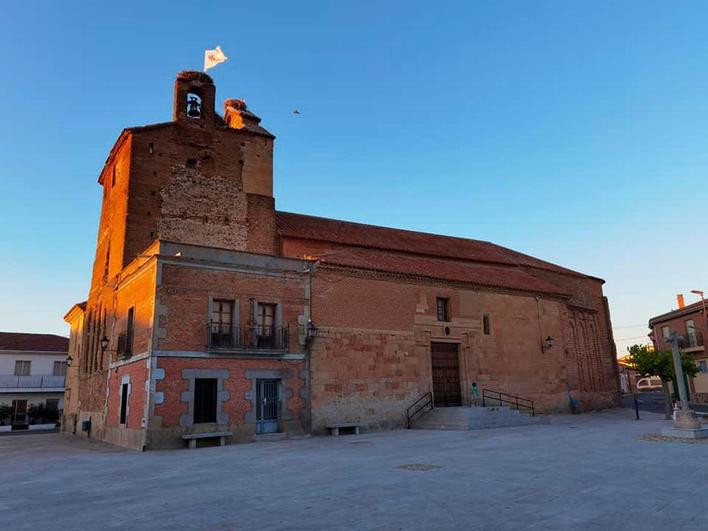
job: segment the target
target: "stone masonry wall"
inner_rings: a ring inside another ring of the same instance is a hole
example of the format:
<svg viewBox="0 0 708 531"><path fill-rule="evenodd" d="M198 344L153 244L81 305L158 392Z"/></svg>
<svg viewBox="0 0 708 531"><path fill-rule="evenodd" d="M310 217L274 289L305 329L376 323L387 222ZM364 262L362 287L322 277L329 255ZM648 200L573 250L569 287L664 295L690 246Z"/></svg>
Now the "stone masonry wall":
<svg viewBox="0 0 708 531"><path fill-rule="evenodd" d="M413 402L427 390L426 383L429 367L416 348L413 333L396 333L380 330L325 327L313 342L311 364L312 429L314 433L324 433L327 424L342 422L355 422L369 429L391 429L405 426L405 408Z"/></svg>
<svg viewBox="0 0 708 531"><path fill-rule="evenodd" d="M603 281L594 278L563 274L530 268L529 272L565 289L573 295L562 316L563 326L563 344L568 362L570 387L573 398L581 401L581 407L585 409L595 409L605 407L618 407L620 399L619 377L616 360L617 355L613 337L608 303L602 292Z"/></svg>
<svg viewBox="0 0 708 531"><path fill-rule="evenodd" d="M273 254L275 250L273 225L254 224L252 229L248 220L269 215L274 218L272 201L258 203L253 209L264 209L264 213L250 212L248 194L255 192L261 193L272 189L272 140L247 134L233 129L202 129L175 123L161 127L135 132L132 139L129 215L126 227L126 240L125 263L142 251L156 238L238 250L250 250ZM254 239L254 245L249 245L249 239Z"/></svg>
<svg viewBox="0 0 708 531"><path fill-rule="evenodd" d="M533 295L476 290L381 276L349 273L320 266L313 287L313 320L318 329L311 356L313 430L321 430L329 421L358 422L371 428L403 426L406 408L425 392L432 389L430 342L451 342L459 345L462 403L469 403L472 382L477 382L478 386L533 399L541 412L569 411L570 367L564 348L564 318L567 307L561 299L537 298ZM449 298L451 319L448 323L437 321L436 297ZM554 349L546 349L545 338L549 335L559 340ZM490 317L491 333L484 334L483 315ZM605 406L613 404L604 397Z"/></svg>

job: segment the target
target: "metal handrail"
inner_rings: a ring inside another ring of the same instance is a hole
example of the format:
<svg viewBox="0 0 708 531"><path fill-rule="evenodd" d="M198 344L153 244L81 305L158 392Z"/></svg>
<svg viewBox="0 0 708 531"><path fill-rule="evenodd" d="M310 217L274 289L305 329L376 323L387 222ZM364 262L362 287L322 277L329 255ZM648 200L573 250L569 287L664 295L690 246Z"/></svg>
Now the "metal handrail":
<svg viewBox="0 0 708 531"><path fill-rule="evenodd" d="M262 325L238 326L210 321L207 325L207 349L212 350L226 349L251 350L266 350L287 351L289 346L289 326L283 327L268 326Z"/></svg>
<svg viewBox="0 0 708 531"><path fill-rule="evenodd" d="M531 411L531 416L535 416L534 401L522 397L488 389L482 389L482 403L483 407L486 407L486 400L487 398L498 401L500 406L505 403L514 406L517 410L524 409Z"/></svg>
<svg viewBox="0 0 708 531"><path fill-rule="evenodd" d="M0 388L63 388L65 384L65 376L61 375L0 375Z"/></svg>
<svg viewBox="0 0 708 531"><path fill-rule="evenodd" d="M429 406L430 410L434 409L432 393L431 392L427 392L418 399L410 406L408 407L406 412L407 418L407 428L410 429L411 428L411 424L415 417ZM411 413L412 409L414 411Z"/></svg>
<svg viewBox="0 0 708 531"><path fill-rule="evenodd" d="M704 346L703 337L701 331L695 330L692 332L686 334L683 338L683 343L681 346L684 348L693 348L697 347Z"/></svg>

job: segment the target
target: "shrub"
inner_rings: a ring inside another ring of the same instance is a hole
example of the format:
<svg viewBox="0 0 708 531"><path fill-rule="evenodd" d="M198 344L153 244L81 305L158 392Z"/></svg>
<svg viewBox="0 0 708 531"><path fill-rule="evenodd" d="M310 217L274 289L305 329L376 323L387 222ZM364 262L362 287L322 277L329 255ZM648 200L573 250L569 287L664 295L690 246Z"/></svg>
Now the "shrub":
<svg viewBox="0 0 708 531"><path fill-rule="evenodd" d="M43 403L31 405L28 409L29 423L32 424L44 424L56 422L59 417L59 411L53 408L49 408Z"/></svg>
<svg viewBox="0 0 708 531"><path fill-rule="evenodd" d="M5 404L0 404L0 425L5 425L10 418L13 412L12 406Z"/></svg>

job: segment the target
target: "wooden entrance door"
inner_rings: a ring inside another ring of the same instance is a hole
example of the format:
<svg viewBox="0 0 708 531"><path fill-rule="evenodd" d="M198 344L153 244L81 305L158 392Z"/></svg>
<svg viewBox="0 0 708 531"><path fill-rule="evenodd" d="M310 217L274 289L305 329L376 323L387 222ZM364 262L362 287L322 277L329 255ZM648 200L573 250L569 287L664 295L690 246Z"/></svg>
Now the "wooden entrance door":
<svg viewBox="0 0 708 531"><path fill-rule="evenodd" d="M458 344L438 343L433 342L431 345L431 354L433 389L434 403L435 407L462 406L461 398L459 364Z"/></svg>

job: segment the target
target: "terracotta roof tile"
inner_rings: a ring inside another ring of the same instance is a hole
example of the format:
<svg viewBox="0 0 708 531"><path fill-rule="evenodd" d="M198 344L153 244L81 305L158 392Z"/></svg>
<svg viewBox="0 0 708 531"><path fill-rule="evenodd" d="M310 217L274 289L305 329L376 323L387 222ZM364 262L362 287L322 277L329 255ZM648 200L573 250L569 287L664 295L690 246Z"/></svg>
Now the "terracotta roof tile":
<svg viewBox="0 0 708 531"><path fill-rule="evenodd" d="M563 290L518 268L423 257L361 249L346 249L348 250L334 252L327 256L323 256L320 261L324 264L431 278L484 286L558 295L570 295Z"/></svg>
<svg viewBox="0 0 708 531"><path fill-rule="evenodd" d="M363 224L305 215L283 212L276 212L278 230L282 236L295 238L324 241L361 247L397 251L413 254L511 266L527 266L572 275L589 277L583 274L489 242Z"/></svg>
<svg viewBox="0 0 708 531"><path fill-rule="evenodd" d="M69 339L61 336L50 334L18 333L10 332L0 332L0 350L39 351L46 351L67 352L69 345Z"/></svg>

